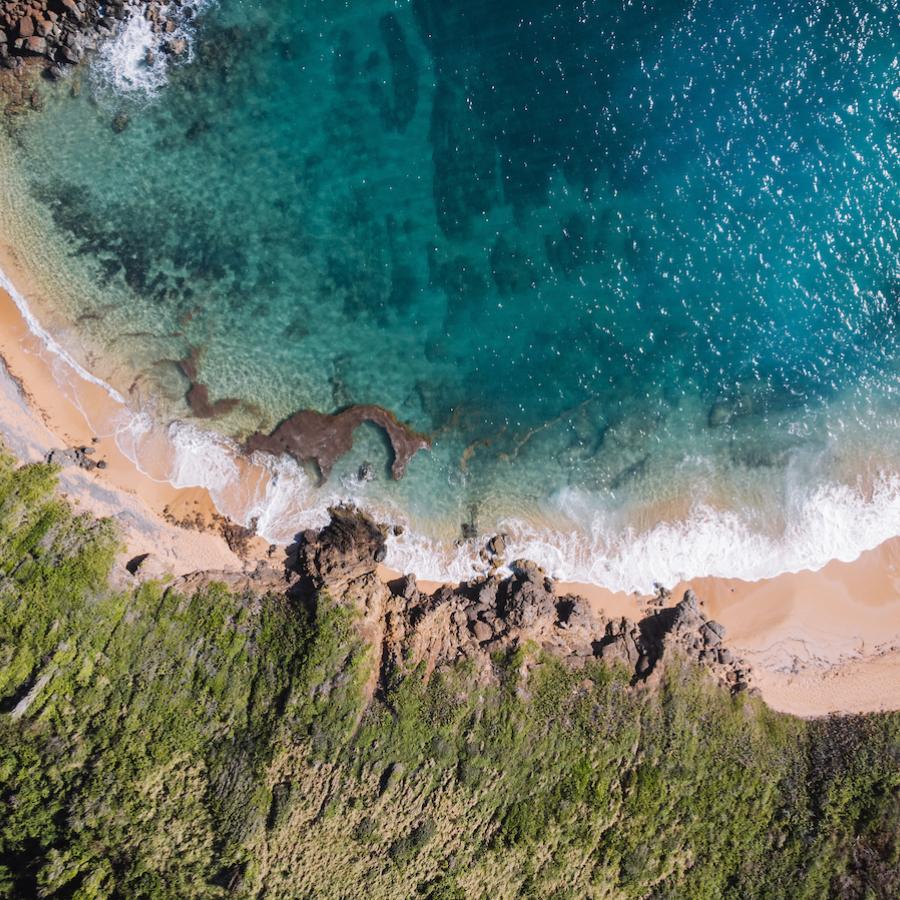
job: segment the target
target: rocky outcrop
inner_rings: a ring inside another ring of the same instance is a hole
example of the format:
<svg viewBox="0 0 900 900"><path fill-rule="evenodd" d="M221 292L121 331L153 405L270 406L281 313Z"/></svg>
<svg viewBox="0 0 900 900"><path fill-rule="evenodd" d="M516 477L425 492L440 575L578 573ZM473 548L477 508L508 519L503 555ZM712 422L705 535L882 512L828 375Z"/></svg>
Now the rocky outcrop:
<svg viewBox="0 0 900 900"><path fill-rule="evenodd" d="M353 508L342 507L331 510L332 521L324 529L304 533L289 555L287 569L299 589L327 590L334 600L346 602L358 610L367 638L381 643L380 684L387 685L394 676L423 665L425 673L462 658L471 658L486 680L492 678L493 652L512 650L528 642L575 666L596 659L626 668L635 686L653 676L676 654L703 666L734 694L749 688L751 671L721 644L725 628L706 617L691 590L674 606L657 610L637 622L622 618L607 618L584 598L571 594L559 595L551 578L535 564L521 559L511 564L511 574L502 577L497 574L429 592L420 589L414 576L408 575L386 584L375 573L385 554L387 529Z"/></svg>
<svg viewBox="0 0 900 900"><path fill-rule="evenodd" d="M169 4L155 0L32 0L0 0L0 68L15 70L24 68L27 63L41 63L52 77L60 77L67 66L77 65L86 53L97 48L101 42L115 34L124 22L133 16L141 16L149 22L151 30L160 37L160 50L175 55L183 51L183 39L178 36L179 24L192 16L194 11L177 0Z"/></svg>
<svg viewBox="0 0 900 900"><path fill-rule="evenodd" d="M69 448L52 450L47 453L45 461L63 468L76 467L89 471L96 469L105 469L107 465L105 460L95 458L96 448L91 446L77 446Z"/></svg>
<svg viewBox="0 0 900 900"><path fill-rule="evenodd" d="M417 452L431 447L430 439L401 422L389 411L377 405L354 405L334 414L327 414L312 410L300 410L283 421L269 434L257 432L250 436L244 445L247 452L262 451L275 455L288 454L301 463L314 462L323 479L327 480L336 461L352 449L354 432L364 422L370 422L382 428L389 438L394 456L391 468L392 477L398 481L403 475L410 460Z"/></svg>
<svg viewBox="0 0 900 900"><path fill-rule="evenodd" d="M338 506L329 510L330 523L320 530L310 530L301 534L297 542L288 548L287 569L304 580L315 590L327 589L338 595L344 592L349 584L363 576L374 573L378 564L385 559L387 529L352 507Z"/></svg>

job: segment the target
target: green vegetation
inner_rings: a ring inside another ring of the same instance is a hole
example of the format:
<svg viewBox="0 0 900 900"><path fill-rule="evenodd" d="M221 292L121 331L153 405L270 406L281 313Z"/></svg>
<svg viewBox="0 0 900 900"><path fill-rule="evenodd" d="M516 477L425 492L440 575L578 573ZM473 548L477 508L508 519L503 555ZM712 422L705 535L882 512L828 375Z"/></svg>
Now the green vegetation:
<svg viewBox="0 0 900 900"><path fill-rule="evenodd" d="M466 662L426 677L418 668L367 702L375 654L359 640L352 611L322 595L303 601L233 594L213 584L188 597L159 583L118 591L108 584L117 544L111 525L75 516L54 494L54 472L44 465L20 468L4 457L0 467L0 897L144 897L463 897L872 898L900 895L900 715L883 715L805 722L770 712L758 699L728 696L692 667L670 666L660 686L634 691L621 673L597 663L573 673L528 647L493 661L497 678L485 686Z"/></svg>

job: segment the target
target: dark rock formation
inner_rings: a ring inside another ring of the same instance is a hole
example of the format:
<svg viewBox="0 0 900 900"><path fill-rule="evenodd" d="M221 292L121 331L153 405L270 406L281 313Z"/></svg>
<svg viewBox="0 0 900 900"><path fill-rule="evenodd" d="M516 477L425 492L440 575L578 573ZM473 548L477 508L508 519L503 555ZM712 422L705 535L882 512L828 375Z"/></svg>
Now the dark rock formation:
<svg viewBox="0 0 900 900"><path fill-rule="evenodd" d="M431 440L399 421L393 413L377 405L354 405L334 414L321 413L314 410L301 410L284 420L268 435L258 432L250 436L244 445L247 452L262 451L275 455L288 454L303 463L314 461L324 481L328 478L335 462L352 449L354 431L364 422L369 421L384 429L390 441L394 455L391 471L394 479L402 478L409 461L418 451L431 448Z"/></svg>
<svg viewBox="0 0 900 900"><path fill-rule="evenodd" d="M377 565L385 559L387 529L351 507L338 506L329 510L331 522L319 531L311 530L303 533L297 543L290 547L288 553L288 568L310 582L315 589L344 587L350 582L375 571Z"/></svg>
<svg viewBox="0 0 900 900"><path fill-rule="evenodd" d="M215 401L210 401L208 387L197 380L200 351L195 348L184 359L177 361L177 366L180 371L189 382L189 386L185 395L185 399L193 415L198 418L212 418L226 414L236 407L240 401L234 398L222 398Z"/></svg>
<svg viewBox="0 0 900 900"><path fill-rule="evenodd" d="M96 451L94 447L84 446L52 450L45 456L45 461L64 468L73 466L87 470L106 469L106 460L97 460L93 458Z"/></svg>
<svg viewBox="0 0 900 900"><path fill-rule="evenodd" d="M608 619L578 595L558 595L551 579L536 564L522 560L513 563L511 576L478 578L455 587L444 586L432 593L421 592L414 576L407 575L386 585L376 575L376 565L384 559L386 529L352 507L331 509L332 521L324 529L304 533L288 558L288 580L295 580L295 591L326 590L333 598L358 608L367 637L381 646L380 684L385 685L395 672L406 671L424 663L426 673L462 657L473 659L485 678L491 678L493 652L513 649L527 641L575 666L595 658L627 668L634 685L649 679L676 653L704 666L734 694L749 687L750 669L721 644L724 628L704 615L692 590L675 606L655 611L636 623L624 618Z"/></svg>

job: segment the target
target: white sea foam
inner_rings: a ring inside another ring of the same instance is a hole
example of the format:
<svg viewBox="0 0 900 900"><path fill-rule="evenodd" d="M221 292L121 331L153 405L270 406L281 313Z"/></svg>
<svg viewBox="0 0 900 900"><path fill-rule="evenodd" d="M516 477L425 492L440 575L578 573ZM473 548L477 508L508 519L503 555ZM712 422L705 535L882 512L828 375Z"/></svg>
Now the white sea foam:
<svg viewBox="0 0 900 900"><path fill-rule="evenodd" d="M248 509L247 519L256 519L258 532L272 542L281 544L290 542L299 531L322 526L328 523L328 507L335 498L332 494L318 493L311 480L299 465L289 457L274 458L264 454L256 454L253 459L268 470L269 476L262 493Z"/></svg>
<svg viewBox="0 0 900 900"><path fill-rule="evenodd" d="M170 426L169 435L174 452L174 459L168 479L176 488L195 487L206 488L212 495L221 494L235 485L239 477L239 471L235 459L237 451L232 441L213 432L204 431L188 424L177 422Z"/></svg>
<svg viewBox="0 0 900 900"><path fill-rule="evenodd" d="M621 526L620 513L607 510L588 494L567 490L554 499L558 521L570 523L551 528L515 518L500 522L497 529L507 535L507 559L526 558L537 562L557 579L597 584L612 590L649 593L657 582L670 587L681 581L710 576L757 580L788 572L819 569L833 559L849 561L900 533L900 475L885 473L868 489L842 484L792 484L782 526L769 532L760 529L758 511L745 515L698 504L683 522L662 522L645 531ZM278 545L290 542L299 531L327 523L329 505L348 501L370 510L378 519L404 525L402 534L390 536L386 564L427 580L462 581L486 570L479 556L483 538L457 543L426 536L402 511L368 500L364 487L348 483L317 487L296 461L257 453L252 461L267 470L267 477L257 489L242 495L236 459L240 451L234 441L180 422L169 429L175 460L169 480L178 487L207 487L220 510L246 526L255 518L259 535Z"/></svg>
<svg viewBox="0 0 900 900"><path fill-rule="evenodd" d="M83 367L42 327L32 312L25 298L16 288L4 271L0 268L0 289L4 290L13 300L30 330L35 334L49 351L86 381L101 387L116 401L124 404L124 398L113 388L104 381L94 376Z"/></svg>
<svg viewBox="0 0 900 900"><path fill-rule="evenodd" d="M570 531L541 529L523 520L507 520L497 529L507 534L507 558L526 558L537 562L558 579L597 584L612 590L649 593L657 582L670 587L681 581L710 576L757 580L789 572L820 569L834 558L848 562L900 533L900 477L885 474L870 495L845 485L829 484L810 488L803 497L795 497L786 527L779 534L763 534L737 513L696 506L685 521L659 524L647 531L617 530L608 524L608 517L598 510L588 531L573 525ZM485 569L476 556L482 543L471 541L451 549L408 530L399 538L391 538L387 562L391 567L432 580L464 580Z"/></svg>
<svg viewBox="0 0 900 900"><path fill-rule="evenodd" d="M102 45L92 71L103 82L121 93L136 93L151 96L157 93L167 82L167 61L159 46L160 36L153 33L152 23L137 13L131 15L119 29L115 37Z"/></svg>
<svg viewBox="0 0 900 900"><path fill-rule="evenodd" d="M128 407L123 409L121 417L114 424L114 437L117 445L126 457L142 471L140 456L141 442L154 431L154 423L151 416L146 412L133 413Z"/></svg>
<svg viewBox="0 0 900 900"><path fill-rule="evenodd" d="M201 0L190 5L194 16L186 17L183 8L171 4L161 7L161 14L175 23L175 30L170 33L154 33L152 23L143 16L143 8L135 8L118 30L114 37L102 44L91 70L100 83L113 89L116 93L147 98L155 96L167 83L170 65L190 62L193 58L194 23L196 15L210 3ZM166 51L166 45L173 45L177 42L183 43L183 51L177 55Z"/></svg>

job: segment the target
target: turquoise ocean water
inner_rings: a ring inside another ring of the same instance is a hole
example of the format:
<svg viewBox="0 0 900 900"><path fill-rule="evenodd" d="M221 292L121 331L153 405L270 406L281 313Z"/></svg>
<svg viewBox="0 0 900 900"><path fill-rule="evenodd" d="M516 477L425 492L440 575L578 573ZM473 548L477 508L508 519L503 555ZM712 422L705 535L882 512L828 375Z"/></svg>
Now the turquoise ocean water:
<svg viewBox="0 0 900 900"><path fill-rule="evenodd" d="M178 61L143 61L154 39L140 21L133 22L78 78L48 89L44 109L9 126L28 201L50 223L59 249L46 264L80 270L91 287L54 300L67 317L66 346L121 390L170 429L179 453L172 479L231 491L233 447L228 443L306 406L329 412L353 403L378 403L435 439L432 452L415 457L403 482L390 482L385 438L368 428L324 488L290 462L268 463L274 478L263 494L247 495L238 516L256 516L265 535L284 541L337 497L350 496L409 525L391 560L427 575L463 575L475 563L470 531L509 530L516 548L564 575L628 589L702 573L755 577L853 555L900 531L897 316L900 312L900 7L896 1L732 0L617 2L305 2L222 0L199 8L184 28L190 50ZM185 381L174 362L194 351L212 398L238 398L239 406L217 421L192 421L184 402ZM353 475L370 461L378 477L361 485Z"/></svg>

